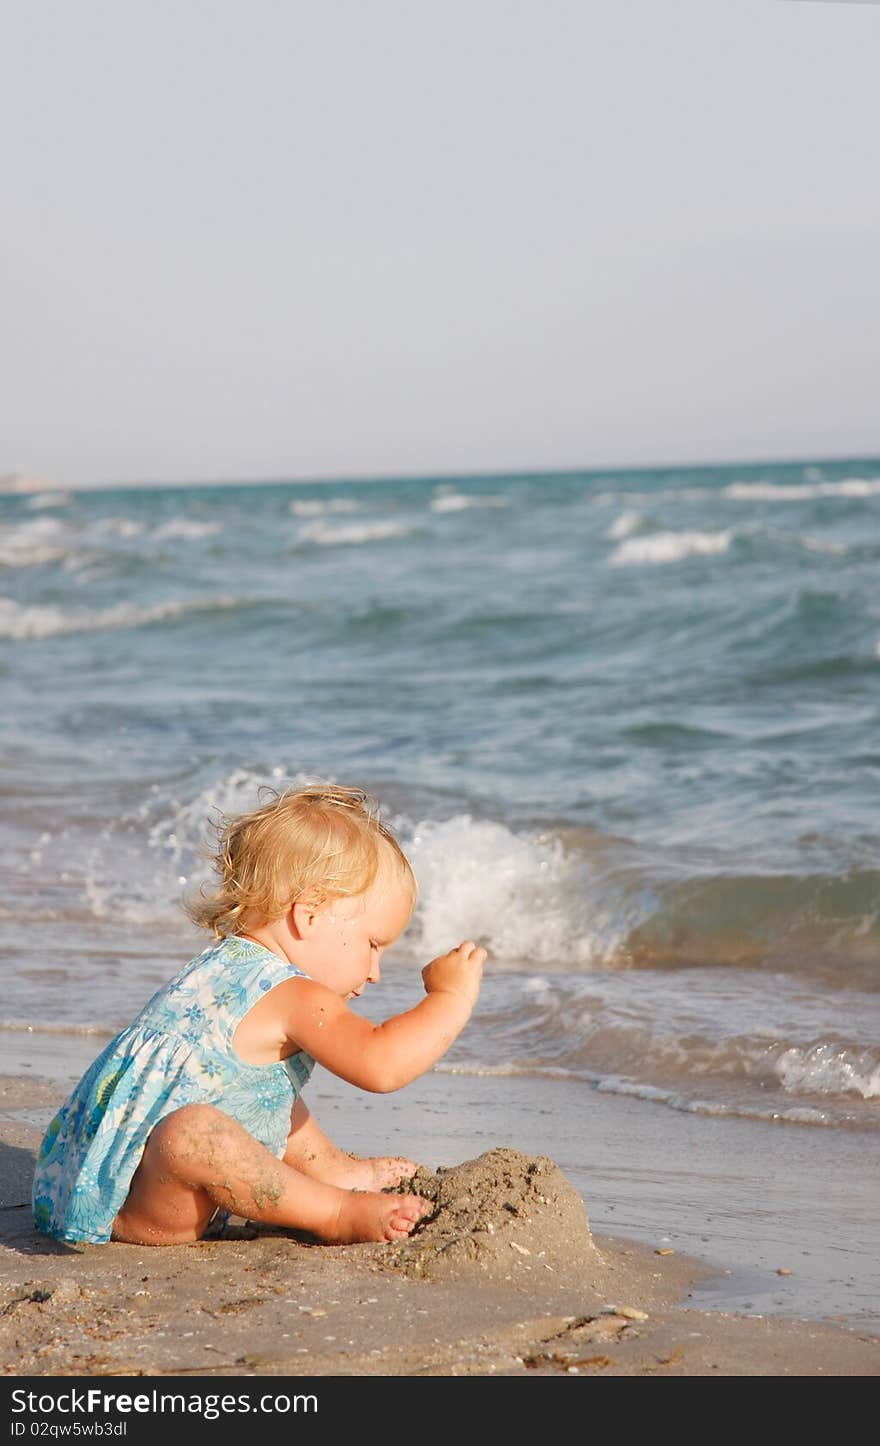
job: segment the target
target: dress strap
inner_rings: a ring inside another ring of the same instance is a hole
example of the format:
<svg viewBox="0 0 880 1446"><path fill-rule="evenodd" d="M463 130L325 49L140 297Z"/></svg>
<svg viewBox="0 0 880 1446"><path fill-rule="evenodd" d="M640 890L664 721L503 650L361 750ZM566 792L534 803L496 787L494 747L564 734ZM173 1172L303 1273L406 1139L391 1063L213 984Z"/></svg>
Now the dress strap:
<svg viewBox="0 0 880 1446"><path fill-rule="evenodd" d="M236 1028L242 1019L259 999L283 982L293 977L306 977L302 970L282 959L264 945L237 935L230 935L218 946L213 962L214 1004L217 1012L218 1032L224 1048L229 1048Z"/></svg>

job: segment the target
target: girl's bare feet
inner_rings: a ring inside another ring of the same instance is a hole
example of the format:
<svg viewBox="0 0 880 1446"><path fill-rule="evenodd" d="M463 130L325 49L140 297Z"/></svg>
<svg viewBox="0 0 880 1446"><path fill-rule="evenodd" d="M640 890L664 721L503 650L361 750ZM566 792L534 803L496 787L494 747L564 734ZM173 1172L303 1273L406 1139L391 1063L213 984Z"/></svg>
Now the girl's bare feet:
<svg viewBox="0 0 880 1446"><path fill-rule="evenodd" d="M344 1195L338 1209L335 1222L320 1234L330 1243L384 1242L397 1240L408 1236L420 1219L432 1209L431 1203L423 1198L412 1194L400 1195L353 1190Z"/></svg>
<svg viewBox="0 0 880 1446"><path fill-rule="evenodd" d="M125 1202L114 1223L114 1239L139 1244L178 1244L200 1238L216 1206L257 1222L303 1230L329 1243L382 1242L404 1238L433 1206L415 1194L382 1193L376 1187L376 1175L394 1181L404 1176L413 1162L381 1160L376 1172L373 1160L344 1160L358 1171L363 1184L324 1182L276 1158L235 1120L211 1105L191 1104L169 1114L152 1131Z"/></svg>
<svg viewBox="0 0 880 1446"><path fill-rule="evenodd" d="M412 1177L419 1167L416 1162L407 1159L395 1157L371 1157L359 1158L353 1155L346 1163L345 1167L332 1177L332 1182L343 1188L373 1191L380 1191L394 1186Z"/></svg>

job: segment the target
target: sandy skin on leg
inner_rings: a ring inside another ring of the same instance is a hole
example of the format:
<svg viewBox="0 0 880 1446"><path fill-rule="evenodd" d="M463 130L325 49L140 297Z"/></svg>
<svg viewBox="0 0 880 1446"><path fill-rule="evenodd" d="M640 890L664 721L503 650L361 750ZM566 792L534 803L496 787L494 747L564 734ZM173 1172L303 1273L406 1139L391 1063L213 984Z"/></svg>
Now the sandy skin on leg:
<svg viewBox="0 0 880 1446"><path fill-rule="evenodd" d="M330 1243L397 1240L409 1234L417 1221L432 1208L422 1197L343 1189L306 1175L272 1155L236 1121L211 1105L193 1104L171 1113L152 1131L127 1198L114 1223L113 1240L150 1245L186 1243L200 1239L216 1207L262 1223L305 1230Z"/></svg>
<svg viewBox="0 0 880 1446"><path fill-rule="evenodd" d="M359 1157L343 1151L322 1131L300 1096L296 1101L291 1116L291 1130L283 1158L285 1163L307 1175L343 1189L380 1191L414 1175L418 1168L417 1162L401 1157Z"/></svg>

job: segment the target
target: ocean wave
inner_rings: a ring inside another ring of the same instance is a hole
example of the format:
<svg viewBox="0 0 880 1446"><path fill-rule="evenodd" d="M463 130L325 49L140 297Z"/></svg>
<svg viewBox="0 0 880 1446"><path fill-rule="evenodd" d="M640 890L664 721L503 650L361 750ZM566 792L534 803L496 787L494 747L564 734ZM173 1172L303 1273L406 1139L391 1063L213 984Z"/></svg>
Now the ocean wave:
<svg viewBox="0 0 880 1446"><path fill-rule="evenodd" d="M606 536L611 540L620 540L627 537L642 524L642 515L636 511L628 509L621 513L608 530Z"/></svg>
<svg viewBox="0 0 880 1446"><path fill-rule="evenodd" d="M783 1050L774 1063L773 1068L786 1091L793 1093L852 1094L868 1099L880 1097L880 1057L867 1051L856 1051L827 1042L819 1042L808 1047L792 1046Z"/></svg>
<svg viewBox="0 0 880 1446"><path fill-rule="evenodd" d="M127 516L99 518L92 525L91 531L98 536L105 536L129 539L141 535L146 529L144 523Z"/></svg>
<svg viewBox="0 0 880 1446"><path fill-rule="evenodd" d="M785 1094L800 1097L845 1097L867 1100L880 1096L880 1053L837 1041L819 1040L806 1045L766 1040L755 1035L718 1040L702 1038L692 1033L669 1039L646 1039L647 1030L640 1029L627 1042L629 1050L619 1044L620 1055L630 1054L623 1068L650 1078L686 1080L692 1092L698 1080L703 1088L714 1079L727 1087L742 1080L766 1090L781 1087Z"/></svg>
<svg viewBox="0 0 880 1446"><path fill-rule="evenodd" d="M880 1088L878 994L856 992L858 958L878 989L875 905L880 895L878 874L802 879L665 879L628 843L584 830L521 831L469 814L418 821L400 814L389 819L414 865L420 888L417 913L385 971L391 989L404 988L406 969L396 983L396 964L432 958L463 937L475 937L490 950L483 995L468 1034L447 1062L458 1071L576 1079L693 1111L782 1120L872 1127ZM290 771L282 760L267 769L235 768L212 779L182 779L174 793L157 785L135 811L112 819L84 845L76 835L42 836L39 844L77 862L68 887L96 918L118 927L148 928L152 939L184 927L179 904L211 876L203 846L211 841L211 821L254 808L266 784L278 789L315 782L313 775ZM811 981L807 948L827 955L831 989ZM38 863L44 876L55 867L47 853ZM667 876L674 866L667 854L661 862ZM773 970L785 958L787 973Z"/></svg>
<svg viewBox="0 0 880 1446"><path fill-rule="evenodd" d="M195 519L181 518L176 518L159 525L151 535L154 539L159 540L174 538L193 540L215 535L221 531L222 525L219 521L200 521Z"/></svg>
<svg viewBox="0 0 880 1446"><path fill-rule="evenodd" d="M111 1025L93 1024L33 1022L17 1020L0 1019L0 1030L18 1034L22 1033L88 1037L112 1037L114 1031Z"/></svg>
<svg viewBox="0 0 880 1446"><path fill-rule="evenodd" d="M849 1123L865 1127L865 1120L846 1120L827 1110L803 1106L763 1106L755 1101L751 1103L693 1098L684 1093L614 1077L610 1077L597 1083L596 1087L599 1092L638 1098L665 1106L680 1112L718 1118L743 1118L776 1123L815 1126L838 1126Z"/></svg>
<svg viewBox="0 0 880 1446"><path fill-rule="evenodd" d="M673 1089L613 1075L596 1078L555 1066L521 1067L514 1065L489 1066L442 1061L434 1066L434 1073L479 1078L528 1078L554 1080L578 1080L595 1088L598 1093L634 1098L669 1108L677 1112L715 1118L749 1119L782 1125L800 1125L820 1127L852 1127L863 1130L876 1127L876 1121L856 1108L850 1111L802 1104L790 1105L778 1100L768 1103L755 1096L747 1099L704 1098L690 1094L687 1089Z"/></svg>
<svg viewBox="0 0 880 1446"><path fill-rule="evenodd" d="M473 508L490 508L505 507L509 505L509 500L501 496L447 492L443 492L433 495L430 504L431 510L441 513L455 512Z"/></svg>
<svg viewBox="0 0 880 1446"><path fill-rule="evenodd" d="M172 620L192 614L234 609L246 605L242 599L225 595L174 600L147 606L140 606L128 602L116 604L103 609L69 609L48 605L23 605L10 598L0 597L0 636L16 640L41 640L62 635L142 627Z"/></svg>
<svg viewBox="0 0 880 1446"><path fill-rule="evenodd" d="M63 562L67 570L73 571L83 564L83 558L93 561L99 557L103 539L112 538L130 539L144 532L143 524L127 518L102 518L84 527L64 518L40 515L6 527L0 543L0 564L13 568L36 566L54 562Z"/></svg>
<svg viewBox="0 0 880 1446"><path fill-rule="evenodd" d="M791 1106L779 1101L767 1105L755 1097L745 1100L695 1097L684 1090L674 1090L614 1076L610 1076L596 1083L597 1092L640 1099L668 1107L678 1112L716 1118L733 1118L750 1119L778 1124L792 1124L814 1126L837 1126L851 1124L863 1127L871 1122L862 1118L850 1118L843 1112L802 1105Z"/></svg>
<svg viewBox="0 0 880 1446"><path fill-rule="evenodd" d="M880 990L880 871L854 869L842 874L709 875L668 881L654 887L657 906L650 918L635 926L626 940L625 951L632 967L643 968L732 967L750 969L777 969L824 978L840 986Z"/></svg>
<svg viewBox="0 0 880 1446"><path fill-rule="evenodd" d="M655 491L622 489L592 494L585 494L586 500L597 506L614 506L622 503L631 504L636 507L669 501L699 502L717 496L717 489L702 487L676 487L672 488L659 488Z"/></svg>
<svg viewBox="0 0 880 1446"><path fill-rule="evenodd" d="M850 550L846 544L828 540L824 540L808 536L798 536L793 540L806 551L834 555L846 555Z"/></svg>
<svg viewBox="0 0 880 1446"><path fill-rule="evenodd" d="M405 824L400 834L420 879L420 900L412 934L427 953L443 947L450 934L479 937L496 961L514 964L528 961L564 970L693 970L699 967L784 970L847 988L880 990L880 871L853 868L844 873L737 875L694 873L692 860L643 855L624 841L583 830L516 832L497 822L460 814L447 820Z"/></svg>
<svg viewBox="0 0 880 1446"><path fill-rule="evenodd" d="M148 533L144 523L125 516L100 518L86 523L50 516L40 516L7 526L0 542L0 564L10 568L28 567L62 561L67 571L76 572L112 557L116 550L113 544L143 537L148 542L172 539L194 540L217 534L221 529L221 522L180 517L167 520Z"/></svg>
<svg viewBox="0 0 880 1446"><path fill-rule="evenodd" d="M642 506L664 502L681 502L696 503L717 501L720 497L735 502L799 502L823 499L863 499L880 495L880 477L851 477L831 481L814 479L801 482L773 482L762 480L736 481L720 486L688 486L658 487L655 491L622 488L586 495L595 505L608 506L623 503Z"/></svg>
<svg viewBox="0 0 880 1446"><path fill-rule="evenodd" d="M848 555L852 550L851 546L839 540L819 538L811 534L793 533L760 525L750 525L737 530L737 536L745 542L757 545L767 542L812 553L841 556Z"/></svg>
<svg viewBox="0 0 880 1446"><path fill-rule="evenodd" d="M66 524L57 518L42 516L13 525L8 524L0 540L0 564L9 568L36 566L62 559L67 551L67 538L69 530Z"/></svg>
<svg viewBox="0 0 880 1446"><path fill-rule="evenodd" d="M409 957L428 957L449 947L450 937L478 936L495 958L514 965L539 963L554 968L612 967L619 959L626 968L625 939L655 906L640 877L633 885L624 868L616 878L600 838L572 849L550 834L518 833L496 822L459 815L443 820L394 818L395 829L420 879L417 912L400 948ZM211 820L251 810L259 804L262 789L304 786L315 782L314 776L278 765L261 772L239 767L186 795L153 794L97 844L89 856L85 890L90 910L99 917L119 916L132 924L177 914L182 891L196 890L211 874L203 852L212 837ZM130 865L122 870L119 846L132 851Z"/></svg>
<svg viewBox="0 0 880 1446"><path fill-rule="evenodd" d="M28 498L26 506L31 510L37 511L55 507L62 507L68 505L72 500L73 494L68 491L59 491L39 492Z"/></svg>
<svg viewBox="0 0 880 1446"><path fill-rule="evenodd" d="M289 772L279 764L262 772L240 767L207 783L188 797L164 794L157 787L131 816L121 817L109 825L85 856L83 887L84 902L92 916L138 926L161 923L171 925L182 920L181 905L214 877L208 854L215 842L214 826L224 818L251 811L264 800L269 789L279 791L316 782L312 775Z"/></svg>
<svg viewBox="0 0 880 1446"><path fill-rule="evenodd" d="M388 520L358 524L334 526L321 522L310 523L299 530L298 541L323 546L356 545L405 537L409 535L413 529L404 523Z"/></svg>
<svg viewBox="0 0 880 1446"><path fill-rule="evenodd" d="M635 538L626 538L609 558L610 565L617 567L648 564L655 565L677 562L691 556L717 554L726 551L734 535L731 529L715 532L666 532Z"/></svg>
<svg viewBox="0 0 880 1446"><path fill-rule="evenodd" d="M769 969L803 980L823 980L836 989L880 991L880 872L863 869L838 874L738 875L695 873L692 861L643 854L627 842L582 829L514 830L498 821L465 814L416 820L401 813L391 820L419 878L419 907L400 947L413 958L442 952L454 936L479 938L494 963L518 970L537 966L580 978L594 971L656 973L683 978L702 969L745 972L756 981ZM139 920L177 909L176 886L196 887L210 875L202 854L212 816L242 813L257 806L262 788L303 787L316 779L280 762L261 772L239 767L183 795L152 794L136 811L134 832L146 841L132 865L132 876L156 877L142 900L136 889L126 903L124 881L112 886L117 859L115 838L109 838L92 859L90 897L94 912L135 907ZM166 859L164 864L145 858L144 849Z"/></svg>
<svg viewBox="0 0 880 1446"><path fill-rule="evenodd" d="M353 499L341 498L332 498L328 499L301 499L290 501L289 510L293 515L306 517L317 516L326 513L350 513L360 510L360 504Z"/></svg>
<svg viewBox="0 0 880 1446"><path fill-rule="evenodd" d="M441 821L425 820L402 830L402 841L419 878L419 903L412 934L416 947L429 954L447 948L451 936L479 938L496 959L582 967L611 961L619 956L632 927L650 911L651 903L640 887L632 893L629 879L623 874L617 879L599 857L588 851L567 849L557 836L516 833L497 822L460 815Z"/></svg>
<svg viewBox="0 0 880 1446"><path fill-rule="evenodd" d="M112 555L115 541L127 542L143 536L147 542L175 539L194 540L214 535L221 531L222 524L215 520L201 520L182 517L170 519L149 532L144 523L128 517L105 517L86 523L50 516L38 516L6 527L0 542L0 564L10 568L27 567L62 561L67 571L76 571Z"/></svg>
<svg viewBox="0 0 880 1446"><path fill-rule="evenodd" d="M139 809L139 820L147 826L148 847L165 850L176 865L185 859L192 865L212 835L212 820L252 811L270 790L281 792L287 789L305 786L315 781L313 777L300 773L289 774L279 765L275 765L264 774L240 767L212 782L187 801L174 799L164 801L157 814L155 801L146 803ZM207 878L207 870L203 868L200 875Z"/></svg>
<svg viewBox="0 0 880 1446"><path fill-rule="evenodd" d="M404 942L406 953L431 955L447 948L453 934L479 936L498 959L583 965L613 958L635 921L645 913L597 874L592 883L582 854L567 851L561 842L548 836L519 835L500 824L460 815L441 821L395 819L396 830L419 878L419 905ZM258 806L261 789L305 786L315 781L313 776L276 767L263 774L239 768L209 784L189 800L172 800L159 810L152 801L139 810L149 847L164 852L189 888L208 878L208 866L199 859L214 816L238 814Z"/></svg>
<svg viewBox="0 0 880 1446"><path fill-rule="evenodd" d="M685 984L659 970L634 984L632 976L617 974L515 977L495 974L489 964L479 1012L462 1042L457 1045L448 1065L460 1072L576 1079L607 1089L677 1102L677 1107L776 1117L794 1110L817 1111L829 1122L880 1124L872 1105L880 1094L880 1049L876 1046L877 997L836 995L807 990L795 980L733 976L722 992L713 970L702 970Z"/></svg>
<svg viewBox="0 0 880 1446"><path fill-rule="evenodd" d="M822 498L863 498L880 495L880 478L862 478L855 477L832 481L817 481L802 483L738 482L728 484L719 490L722 495L738 501L798 502Z"/></svg>

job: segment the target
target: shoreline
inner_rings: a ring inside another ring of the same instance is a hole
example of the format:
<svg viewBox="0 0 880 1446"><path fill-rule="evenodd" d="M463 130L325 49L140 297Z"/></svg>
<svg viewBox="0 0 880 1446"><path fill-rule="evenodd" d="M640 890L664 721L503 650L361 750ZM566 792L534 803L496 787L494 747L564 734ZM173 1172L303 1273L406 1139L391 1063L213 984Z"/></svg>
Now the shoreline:
<svg viewBox="0 0 880 1446"><path fill-rule="evenodd" d="M571 1245L568 1269L541 1267L527 1247L504 1276L464 1266L441 1280L405 1277L394 1267L394 1246L333 1247L302 1242L288 1233L232 1223L223 1238L153 1251L132 1245L69 1246L35 1234L28 1206L33 1153L42 1132L40 1122L66 1093L58 1081L19 1075L0 1080L0 1152L3 1186L0 1208L0 1373L13 1376L194 1375L237 1376L617 1374L809 1374L872 1375L880 1372L880 1336L856 1325L718 1309L727 1278L704 1260L671 1247L593 1229L597 1253L586 1259ZM362 1136L373 1133L376 1111L322 1074L314 1111L343 1144L355 1118ZM383 1137L390 1147L419 1120L424 1131L424 1096L406 1108L383 1101ZM434 1144L456 1164L466 1158L468 1138L453 1112ZM425 1079L425 1093L449 1100L449 1077L433 1075ZM484 1152L505 1141L484 1140Z"/></svg>
<svg viewBox="0 0 880 1446"><path fill-rule="evenodd" d="M596 1233L643 1243L705 1261L709 1274L695 1287L694 1300L708 1309L834 1322L880 1336L880 1220L876 1208L875 1151L863 1132L687 1113L640 1097L614 1094L572 1081L486 1074L477 1076L436 1069L399 1092L385 1097L365 1095L318 1067L305 1096L318 1122L340 1146L359 1154L395 1154L432 1166L451 1165L500 1145L553 1158L584 1197ZM0 1124L30 1124L38 1140L57 1105L98 1053L101 1043L95 1036L7 1032L4 1051L16 1101L0 1092Z"/></svg>

